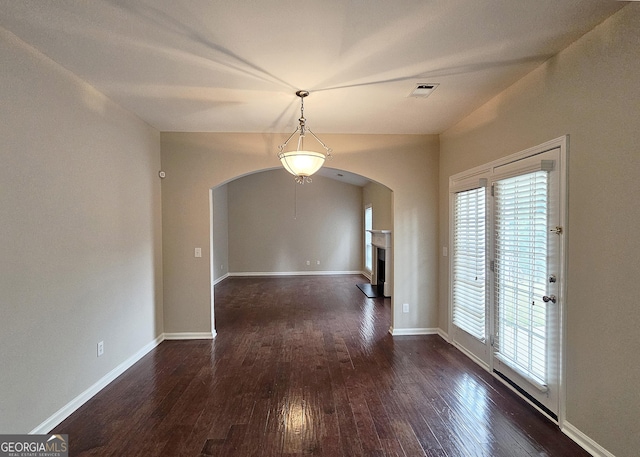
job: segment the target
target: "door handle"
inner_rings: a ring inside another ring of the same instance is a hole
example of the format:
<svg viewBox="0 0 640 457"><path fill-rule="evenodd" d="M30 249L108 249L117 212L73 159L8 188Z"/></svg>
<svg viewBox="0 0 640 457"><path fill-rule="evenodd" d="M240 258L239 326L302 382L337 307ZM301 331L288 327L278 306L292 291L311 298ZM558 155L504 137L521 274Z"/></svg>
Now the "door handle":
<svg viewBox="0 0 640 457"><path fill-rule="evenodd" d="M551 302L550 301L555 304L557 301L557 299L555 295L546 296L546 295L542 298L545 303Z"/></svg>

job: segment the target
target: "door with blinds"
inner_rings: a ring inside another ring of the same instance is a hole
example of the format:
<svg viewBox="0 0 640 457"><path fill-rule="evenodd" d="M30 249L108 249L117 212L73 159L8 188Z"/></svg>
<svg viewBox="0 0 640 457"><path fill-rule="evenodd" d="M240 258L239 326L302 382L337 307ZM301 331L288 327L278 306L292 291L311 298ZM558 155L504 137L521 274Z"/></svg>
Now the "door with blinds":
<svg viewBox="0 0 640 457"><path fill-rule="evenodd" d="M546 413L557 419L559 407L560 343L560 285L562 280L561 253L560 245L562 233L559 170L561 149L557 148L510 164L494 168L491 180L491 212L492 216L490 274L492 366L495 373L531 400Z"/></svg>
<svg viewBox="0 0 640 457"><path fill-rule="evenodd" d="M560 408L560 386L562 343L561 322L563 302L564 260L563 232L565 228L567 136L453 176L449 178L451 226L450 298L451 308L449 333L453 343L485 368L516 390L552 418L557 419Z"/></svg>
<svg viewBox="0 0 640 457"><path fill-rule="evenodd" d="M487 179L475 179L463 184L460 189L452 194L452 261L451 268L452 338L455 343L483 365L489 367L490 357L488 341L489 325L487 303L487 193L486 189Z"/></svg>

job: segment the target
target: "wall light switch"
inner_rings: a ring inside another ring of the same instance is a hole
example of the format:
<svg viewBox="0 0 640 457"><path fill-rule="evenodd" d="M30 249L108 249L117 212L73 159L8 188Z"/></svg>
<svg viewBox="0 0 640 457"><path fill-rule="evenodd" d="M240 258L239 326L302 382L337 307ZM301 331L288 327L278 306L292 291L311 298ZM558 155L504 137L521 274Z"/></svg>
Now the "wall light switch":
<svg viewBox="0 0 640 457"><path fill-rule="evenodd" d="M442 255L445 257L449 256L448 255L448 249L446 246L442 248Z"/></svg>
<svg viewBox="0 0 640 457"><path fill-rule="evenodd" d="M203 256L202 255L201 248L195 248L195 251L194 256L198 258Z"/></svg>
<svg viewBox="0 0 640 457"><path fill-rule="evenodd" d="M409 313L409 305L408 303L404 303L402 306L402 309L403 313Z"/></svg>

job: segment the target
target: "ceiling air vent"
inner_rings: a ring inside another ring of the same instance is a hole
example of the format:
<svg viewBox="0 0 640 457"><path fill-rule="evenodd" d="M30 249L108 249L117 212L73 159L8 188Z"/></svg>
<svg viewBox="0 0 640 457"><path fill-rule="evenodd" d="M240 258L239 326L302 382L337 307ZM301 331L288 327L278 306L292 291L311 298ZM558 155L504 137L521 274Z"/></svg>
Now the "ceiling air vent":
<svg viewBox="0 0 640 457"><path fill-rule="evenodd" d="M439 85L439 83L420 83L416 85L414 90L410 93L409 97L418 97L425 98L429 96Z"/></svg>

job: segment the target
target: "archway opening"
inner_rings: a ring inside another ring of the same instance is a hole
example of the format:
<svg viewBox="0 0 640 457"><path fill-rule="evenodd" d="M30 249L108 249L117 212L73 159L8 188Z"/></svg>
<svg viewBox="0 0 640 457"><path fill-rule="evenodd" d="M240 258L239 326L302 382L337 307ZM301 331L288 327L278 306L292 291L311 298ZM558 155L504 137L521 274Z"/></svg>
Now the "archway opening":
<svg viewBox="0 0 640 457"><path fill-rule="evenodd" d="M364 269L366 253L364 222L364 208L373 208L374 229L393 230L393 204L392 191L387 187L362 176L342 170L325 168L313 176L313 183L298 185L284 169L263 170L237 177L211 189L210 193L211 211L211 315L215 333L215 285L228 277L363 274L370 280L372 275Z"/></svg>

